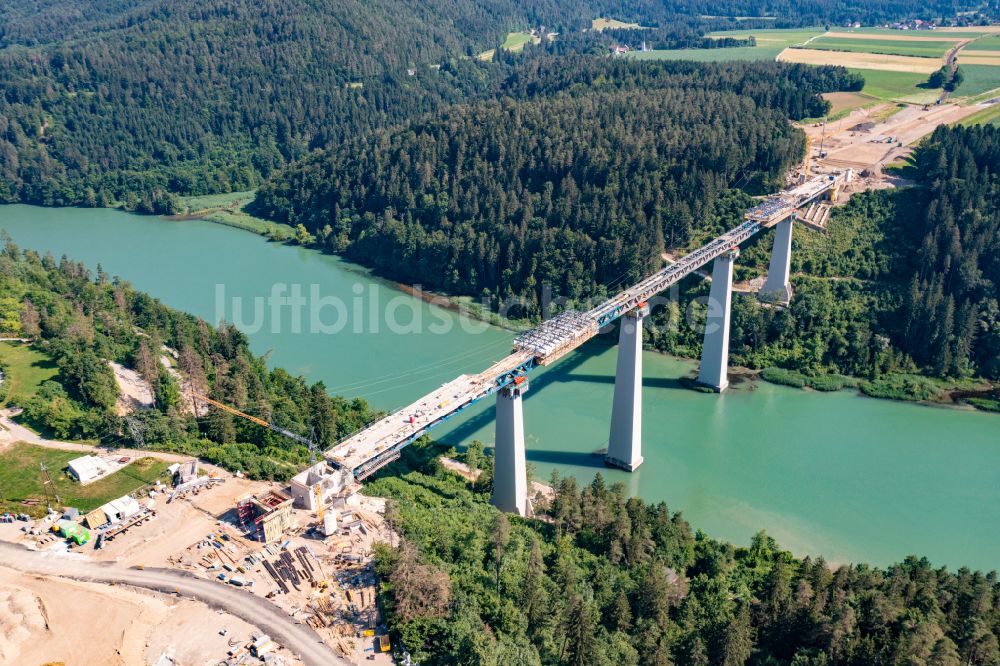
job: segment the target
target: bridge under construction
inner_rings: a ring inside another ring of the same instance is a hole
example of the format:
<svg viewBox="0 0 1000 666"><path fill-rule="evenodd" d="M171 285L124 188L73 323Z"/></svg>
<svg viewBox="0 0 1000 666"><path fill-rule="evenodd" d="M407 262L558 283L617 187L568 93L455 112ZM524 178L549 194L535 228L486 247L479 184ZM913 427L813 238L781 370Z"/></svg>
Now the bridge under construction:
<svg viewBox="0 0 1000 666"><path fill-rule="evenodd" d="M528 387L527 375L534 367L552 364L617 320L622 319L607 463L632 471L641 464L641 321L649 312L647 301L711 261L715 261L699 382L721 392L727 387L728 344L733 265L740 244L764 229L776 227L768 275L758 297L774 303L787 303L792 297L789 279L793 220L801 209L825 197L835 201L840 189L853 178L851 169L835 174L819 176L764 199L745 213L743 223L587 312L566 310L514 338L512 353L478 374L463 374L407 406L388 415L339 442L324 454L330 464L360 480L399 457L402 449L434 427L486 397L497 395L496 442L493 503L503 510L525 515L528 510L521 397Z"/></svg>

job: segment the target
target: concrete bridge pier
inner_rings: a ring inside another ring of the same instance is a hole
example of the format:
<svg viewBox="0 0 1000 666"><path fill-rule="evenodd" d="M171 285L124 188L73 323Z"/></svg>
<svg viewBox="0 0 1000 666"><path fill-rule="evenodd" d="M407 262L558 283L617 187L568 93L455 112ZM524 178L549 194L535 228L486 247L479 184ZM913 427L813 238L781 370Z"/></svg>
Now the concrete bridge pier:
<svg viewBox="0 0 1000 666"><path fill-rule="evenodd" d="M763 302L782 304L788 304L792 297L792 291L790 283L790 264L792 244L792 232L794 216L790 216L777 224L775 228L775 233L767 278L763 286L758 293L758 298Z"/></svg>
<svg viewBox="0 0 1000 666"><path fill-rule="evenodd" d="M522 395L529 388L526 380L518 385L511 385L502 389L497 394L496 409L494 464L494 476L491 503L502 511L527 516L529 509L527 483L522 401Z"/></svg>
<svg viewBox="0 0 1000 666"><path fill-rule="evenodd" d="M728 385L727 376L733 276L733 265L739 254L739 248L735 248L717 257L714 261L712 280L698 383L708 386L718 392L724 391Z"/></svg>
<svg viewBox="0 0 1000 666"><path fill-rule="evenodd" d="M641 451L642 421L642 321L649 313L649 305L643 304L635 310L626 314L621 320L610 434L605 463L632 472L644 461Z"/></svg>

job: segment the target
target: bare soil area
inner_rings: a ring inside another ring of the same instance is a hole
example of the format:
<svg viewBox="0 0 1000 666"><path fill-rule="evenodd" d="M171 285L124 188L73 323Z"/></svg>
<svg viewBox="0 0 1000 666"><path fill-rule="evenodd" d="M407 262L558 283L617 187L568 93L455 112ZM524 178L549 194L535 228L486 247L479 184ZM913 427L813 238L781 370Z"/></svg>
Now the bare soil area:
<svg viewBox="0 0 1000 666"><path fill-rule="evenodd" d="M127 415L136 409L153 407L154 401L154 395L151 386L134 370L112 361L109 364L114 373L119 392L116 411L119 415Z"/></svg>
<svg viewBox="0 0 1000 666"><path fill-rule="evenodd" d="M163 654L173 658L175 663L193 666L215 664L226 657L230 638L249 639L257 630L245 622L226 613L219 613L196 601L177 599L128 587L82 582L39 575L29 576L0 567L0 665L61 663L67 666L130 666L153 663ZM286 653L286 663L299 663Z"/></svg>
<svg viewBox="0 0 1000 666"><path fill-rule="evenodd" d="M880 172L881 167L905 155L913 144L933 131L937 126L956 122L985 108L983 105L959 106L954 103L925 108L918 105L909 105L885 119L879 120L890 105L880 105L871 109L855 111L844 118L827 124L825 128L814 124L800 126L813 140L812 170L819 172L852 168L859 172L865 171ZM819 157L821 147L827 153L825 157Z"/></svg>

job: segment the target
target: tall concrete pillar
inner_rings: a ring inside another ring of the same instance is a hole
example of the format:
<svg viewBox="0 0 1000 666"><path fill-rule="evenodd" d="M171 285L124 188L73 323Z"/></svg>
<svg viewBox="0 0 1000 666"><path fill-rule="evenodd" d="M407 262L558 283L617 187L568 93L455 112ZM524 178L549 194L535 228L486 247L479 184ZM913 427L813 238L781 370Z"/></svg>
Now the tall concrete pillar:
<svg viewBox="0 0 1000 666"><path fill-rule="evenodd" d="M526 381L519 385L511 385L500 390L497 395L496 408L493 491L490 502L500 510L525 516L528 512L528 501L522 399L522 395L529 388Z"/></svg>
<svg viewBox="0 0 1000 666"><path fill-rule="evenodd" d="M792 293L790 282L790 264L792 244L793 215L776 224L774 239L768 273L765 283L758 293L758 298L765 302L786 304L791 301Z"/></svg>
<svg viewBox="0 0 1000 666"><path fill-rule="evenodd" d="M642 320L650 311L645 304L621 318L617 364L608 450L605 459L606 464L633 472L643 461L641 450L642 423L641 394L642 374Z"/></svg>
<svg viewBox="0 0 1000 666"><path fill-rule="evenodd" d="M724 391L728 385L727 374L732 293L733 265L739 254L738 247L714 259L711 288L700 369L698 379L699 383L712 388L718 392Z"/></svg>

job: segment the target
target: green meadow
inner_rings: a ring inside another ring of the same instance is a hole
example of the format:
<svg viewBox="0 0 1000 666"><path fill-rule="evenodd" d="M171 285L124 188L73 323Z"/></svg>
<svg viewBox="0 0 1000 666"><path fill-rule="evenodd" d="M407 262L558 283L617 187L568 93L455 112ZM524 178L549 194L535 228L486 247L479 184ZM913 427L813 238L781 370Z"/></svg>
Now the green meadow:
<svg viewBox="0 0 1000 666"><path fill-rule="evenodd" d="M820 37L811 41L807 46L812 49L893 55L941 58L957 43L953 41L913 41Z"/></svg>
<svg viewBox="0 0 1000 666"><path fill-rule="evenodd" d="M713 32L709 36L720 37L745 38L751 35L756 38L756 47L744 47L708 49L686 49L660 50L630 53L630 57L651 60L689 60L705 62L744 60L773 60L785 48L802 43L823 33L822 28L812 29L788 29L736 30Z"/></svg>

